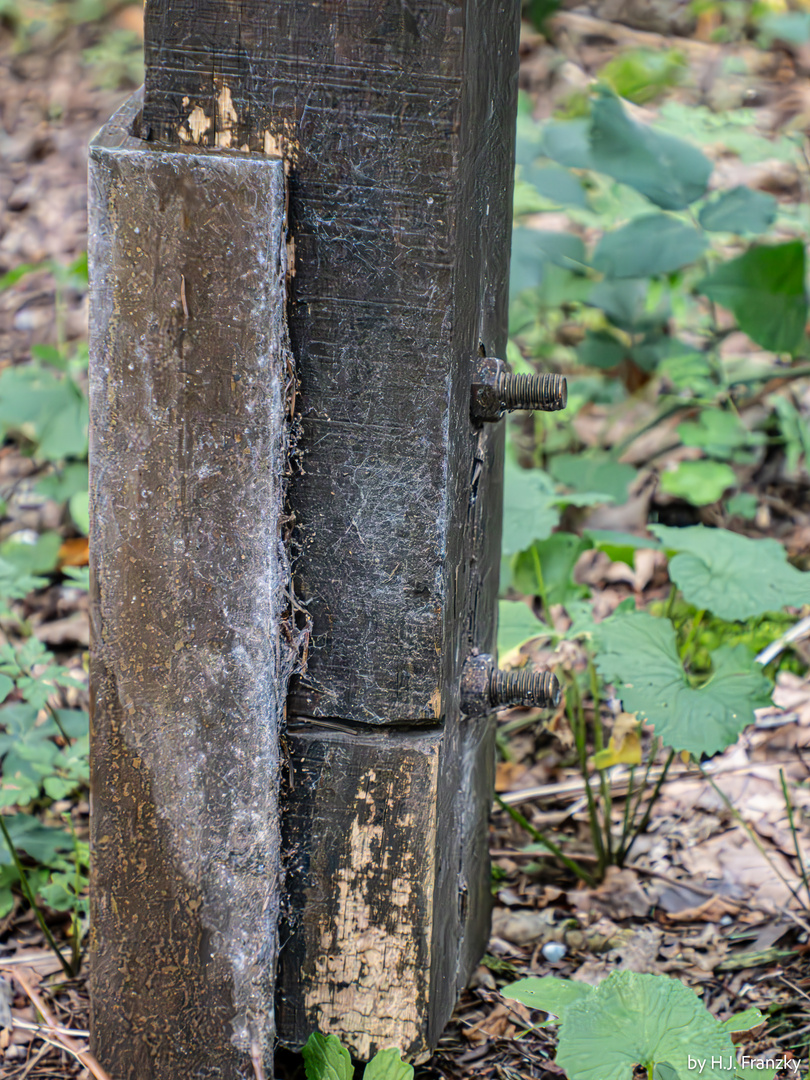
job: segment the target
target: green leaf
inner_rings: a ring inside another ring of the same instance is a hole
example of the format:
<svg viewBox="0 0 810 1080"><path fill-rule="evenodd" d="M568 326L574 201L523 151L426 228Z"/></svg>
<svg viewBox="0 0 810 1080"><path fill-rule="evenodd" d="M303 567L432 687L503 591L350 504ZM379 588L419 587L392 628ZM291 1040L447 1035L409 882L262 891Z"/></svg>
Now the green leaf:
<svg viewBox="0 0 810 1080"><path fill-rule="evenodd" d="M754 708L770 703L770 684L744 645L719 648L713 655L714 672L700 688L692 686L678 655L675 631L669 620L637 612L617 614L599 624L597 634L601 647L595 664L603 677L614 684L626 710L651 723L666 745L677 751L687 751L696 756L714 754L734 742L745 726L754 720Z"/></svg>
<svg viewBox="0 0 810 1080"><path fill-rule="evenodd" d="M525 603L518 601L508 601L500 600L498 607L498 627L497 646L499 655L504 656L516 649L526 641L549 632L548 627L536 617Z"/></svg>
<svg viewBox="0 0 810 1080"><path fill-rule="evenodd" d="M754 520L758 506L758 499L756 495L744 492L740 492L732 496L727 500L726 505L727 510L730 515L738 515L746 520Z"/></svg>
<svg viewBox="0 0 810 1080"><path fill-rule="evenodd" d="M633 187L662 209L681 210L704 194L712 169L712 164L698 149L672 136L660 133L636 123L627 116L618 98L606 88L599 88L592 107L590 129L591 167Z"/></svg>
<svg viewBox="0 0 810 1080"><path fill-rule="evenodd" d="M783 13L766 15L759 22L759 28L765 36L771 39L778 39L793 44L802 45L810 41L810 12L800 11L794 11Z"/></svg>
<svg viewBox="0 0 810 1080"><path fill-rule="evenodd" d="M4 701L14 688L14 684L13 680L4 674L0 674L0 702Z"/></svg>
<svg viewBox="0 0 810 1080"><path fill-rule="evenodd" d="M83 491L75 494L69 499L69 509L71 517L76 528L86 536L88 535L90 530L89 517L89 495L88 491Z"/></svg>
<svg viewBox="0 0 810 1080"><path fill-rule="evenodd" d="M591 122L584 117L566 121L550 121L544 125L542 135L542 149L544 154L559 164L570 168L583 169L590 169L594 167L591 156L589 128Z"/></svg>
<svg viewBox="0 0 810 1080"><path fill-rule="evenodd" d="M664 295L653 308L648 305L651 292L649 279L606 279L600 282L592 289L587 301L590 306L602 309L607 317L619 328L635 333L659 328L665 325L671 314L668 298Z"/></svg>
<svg viewBox="0 0 810 1080"><path fill-rule="evenodd" d="M302 1050L307 1080L353 1080L354 1070L349 1053L341 1044L339 1039L333 1034L326 1036L318 1032L312 1032Z"/></svg>
<svg viewBox="0 0 810 1080"><path fill-rule="evenodd" d="M34 538L26 531L14 533L0 545L0 557L17 568L21 574L37 575L50 572L55 569L58 559L58 553L62 542L59 534L55 532L46 532Z"/></svg>
<svg viewBox="0 0 810 1080"><path fill-rule="evenodd" d="M5 368L0 374L0 430L4 435L19 434L35 444L37 458L49 460L59 460L70 457L84 458L87 453L87 437L88 415L87 401L72 379L57 375L46 368L30 365Z"/></svg>
<svg viewBox="0 0 810 1080"><path fill-rule="evenodd" d="M767 193L755 191L743 185L722 193L716 198L704 205L699 214L699 223L706 230L740 234L759 234L765 232L776 218L778 207L776 199Z"/></svg>
<svg viewBox="0 0 810 1080"><path fill-rule="evenodd" d="M525 978L503 988L501 992L504 998L518 1001L530 1008L549 1013L563 1022L571 1005L589 996L594 990L589 984L547 976Z"/></svg>
<svg viewBox="0 0 810 1080"><path fill-rule="evenodd" d="M718 501L727 489L736 485L737 479L733 469L727 463L706 460L680 462L675 470L662 473L660 477L660 486L662 490L676 497L682 498L696 506L706 505Z"/></svg>
<svg viewBox="0 0 810 1080"><path fill-rule="evenodd" d="M41 864L50 865L56 860L59 854L72 851L73 839L66 830L43 825L32 815L25 813L17 813L13 815L5 815L4 820L13 844L17 850L22 851ZM11 865L11 856L5 844L0 841L0 864Z"/></svg>
<svg viewBox="0 0 810 1080"><path fill-rule="evenodd" d="M513 231L510 271L510 297L526 289L536 287L542 283L546 266L554 265L579 272L585 269L585 249L582 240L572 233L560 232L548 232L519 227Z"/></svg>
<svg viewBox="0 0 810 1080"><path fill-rule="evenodd" d="M585 338L577 349L578 361L586 366L608 369L618 366L627 354L627 348L610 334L604 331L587 331Z"/></svg>
<svg viewBox="0 0 810 1080"><path fill-rule="evenodd" d="M694 227L666 214L658 213L636 218L623 227L605 234L597 246L592 259L594 268L611 278L642 278L668 274L696 261L707 247L707 240Z"/></svg>
<svg viewBox="0 0 810 1080"><path fill-rule="evenodd" d="M680 1080L679 1073L667 1062L660 1062L655 1065L653 1076L653 1080Z"/></svg>
<svg viewBox="0 0 810 1080"><path fill-rule="evenodd" d="M750 462L754 460L750 452L750 448L764 445L768 439L763 432L749 432L737 414L714 407L702 411L696 422L684 422L678 426L677 432L684 445L701 447L709 456L724 459L731 459L738 462Z"/></svg>
<svg viewBox="0 0 810 1080"><path fill-rule="evenodd" d="M735 1032L747 1032L759 1026L767 1018L756 1008L752 1007L721 1022L721 1026L730 1033Z"/></svg>
<svg viewBox="0 0 810 1080"><path fill-rule="evenodd" d="M555 505L557 501L553 483L546 473L538 469L523 469L507 460L504 475L504 513L502 555L512 555L526 548L535 540L544 539L550 535L559 522L559 514Z"/></svg>
<svg viewBox="0 0 810 1080"><path fill-rule="evenodd" d="M571 1080L630 1080L636 1063L650 1069L664 1062L681 1077L695 1075L689 1068L689 1059L698 1056L706 1062L700 1080L731 1080L734 1075L735 1052L730 1036L724 1032L693 991L677 979L622 971L614 972L588 995L569 1007L561 1031L556 1060ZM712 1062L722 1059L720 1067Z"/></svg>
<svg viewBox="0 0 810 1080"><path fill-rule="evenodd" d="M521 178L531 184L541 196L559 205L583 208L587 207L587 200L581 181L567 169L555 163L536 164L521 174Z"/></svg>
<svg viewBox="0 0 810 1080"><path fill-rule="evenodd" d="M700 525L682 528L653 525L649 528L662 542L666 550L679 553L670 561L669 572L671 579L681 591L687 602L727 620L739 621L771 611L778 611L786 605L799 606L810 601L810 572L799 571L788 562L785 550L780 542L771 538L752 539L727 530Z"/></svg>
<svg viewBox="0 0 810 1080"><path fill-rule="evenodd" d="M35 489L38 493L59 503L66 502L75 494L88 489L88 466L83 463L74 462L67 465L62 469L55 470L36 483Z"/></svg>
<svg viewBox="0 0 810 1080"><path fill-rule="evenodd" d="M549 605L560 604L589 595L587 587L575 583L572 578L575 565L580 555L592 546L590 541L574 534L557 532L544 540L535 542L530 548L517 554L513 560L513 583L516 590L524 595L541 596Z"/></svg>
<svg viewBox="0 0 810 1080"><path fill-rule="evenodd" d="M623 504L627 499L629 486L636 479L637 471L633 466L617 462L606 454L560 454L552 458L549 464L549 469L554 479L578 492L594 492L606 495L618 504Z"/></svg>
<svg viewBox="0 0 810 1080"><path fill-rule="evenodd" d="M363 1080L412 1080L414 1073L413 1066L403 1061L398 1048L391 1048L377 1053L366 1066L363 1075Z"/></svg>
<svg viewBox="0 0 810 1080"><path fill-rule="evenodd" d="M805 286L805 250L802 241L791 241L785 244L752 247L740 257L723 264L699 283L697 290L733 313L741 330L762 347L774 352L795 352L804 339L808 308Z"/></svg>

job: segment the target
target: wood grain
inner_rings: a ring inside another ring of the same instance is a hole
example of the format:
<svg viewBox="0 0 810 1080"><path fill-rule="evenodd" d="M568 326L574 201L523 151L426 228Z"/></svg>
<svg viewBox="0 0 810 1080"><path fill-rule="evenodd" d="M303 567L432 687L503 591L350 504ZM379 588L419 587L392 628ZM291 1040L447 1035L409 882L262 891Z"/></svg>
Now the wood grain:
<svg viewBox="0 0 810 1080"><path fill-rule="evenodd" d="M90 369L92 862L91 955L93 1053L116 1080L232 1080L256 1076L253 1061L262 1061L272 1077L280 845L278 733L292 658L282 643L290 573L281 534L288 439L289 352L285 318L285 185L281 160L157 150L128 134L140 103L136 99L103 129L90 151L91 365Z"/></svg>

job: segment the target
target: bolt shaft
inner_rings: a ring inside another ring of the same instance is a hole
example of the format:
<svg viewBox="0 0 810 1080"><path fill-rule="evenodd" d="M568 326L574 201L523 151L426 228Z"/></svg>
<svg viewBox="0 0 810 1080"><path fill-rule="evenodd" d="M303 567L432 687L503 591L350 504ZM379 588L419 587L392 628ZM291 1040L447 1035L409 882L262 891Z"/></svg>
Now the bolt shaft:
<svg viewBox="0 0 810 1080"><path fill-rule="evenodd" d="M561 698L561 689L557 678L551 673L524 669L519 671L505 671L493 669L490 676L489 693L493 707L522 704L543 707L557 707Z"/></svg>
<svg viewBox="0 0 810 1080"><path fill-rule="evenodd" d="M532 375L501 372L498 378L498 393L506 410L523 409L549 411L558 411L566 408L567 402L567 382L564 376L557 374L540 374Z"/></svg>

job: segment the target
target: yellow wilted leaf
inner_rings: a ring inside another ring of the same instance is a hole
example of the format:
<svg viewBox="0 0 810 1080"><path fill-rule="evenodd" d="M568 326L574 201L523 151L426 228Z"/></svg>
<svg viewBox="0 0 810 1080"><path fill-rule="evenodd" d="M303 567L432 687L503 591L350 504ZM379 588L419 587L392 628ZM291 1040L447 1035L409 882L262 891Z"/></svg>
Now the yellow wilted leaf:
<svg viewBox="0 0 810 1080"><path fill-rule="evenodd" d="M680 752L680 757L684 765L686 766L690 765L691 755L689 751L684 750Z"/></svg>
<svg viewBox="0 0 810 1080"><path fill-rule="evenodd" d="M607 748L596 753L593 759L593 764L596 769L602 770L617 764L637 765L641 763L641 741L637 730L638 726L638 721L634 713L622 712L616 719Z"/></svg>

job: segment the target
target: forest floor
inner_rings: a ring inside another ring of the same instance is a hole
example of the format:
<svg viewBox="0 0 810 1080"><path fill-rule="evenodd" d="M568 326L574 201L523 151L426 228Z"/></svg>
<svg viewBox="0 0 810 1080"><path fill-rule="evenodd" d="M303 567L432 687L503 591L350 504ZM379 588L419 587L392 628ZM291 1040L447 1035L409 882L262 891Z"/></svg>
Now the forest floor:
<svg viewBox="0 0 810 1080"><path fill-rule="evenodd" d="M697 990L715 1017L756 1006L769 1018L745 1044L751 1056L789 1058L807 1075L810 1044L810 895L803 894L796 844L810 865L810 679L804 673L810 650L801 639L790 647L800 662L777 676L773 707L762 709L737 742L701 769L677 757L661 784L660 797L623 867L609 867L601 883L588 885L571 874L506 809L517 810L529 828L565 838L565 851L587 870L596 863L582 773L573 763L570 714L515 710L500 714L497 791L503 803L493 811L491 832L495 905L490 946L431 1060L417 1069L417 1077L515 1080L565 1075L554 1062L555 1028L536 1026L541 1015L500 995L504 985L529 975L554 975L595 984L613 969L674 976ZM80 357L87 333L87 285L75 267L87 248L86 173L88 140L136 85L140 7L122 5L93 23L71 15L72 5L42 11L0 5L0 368L31 364L32 347ZM690 20L684 4L596 3L556 14L543 36L527 25L522 40L521 87L538 119L568 106L609 63L635 49L682 54L683 75L637 114L653 120L662 100L738 117L767 138L810 127L810 45L758 47L740 30L719 43L723 4L705 5L708 14ZM28 904L17 893L0 926L0 1075L12 1080L102 1076L84 1056L88 1011L85 974L66 980ZM40 537L58 535L58 568L86 565L86 537L58 494L34 490L44 467L13 439L0 447L1 545L14 535L35 548ZM0 619L0 644L14 640L19 620L76 678L59 703L69 709L87 708L85 657L89 637L85 591L56 571L48 585L11 605L18 620ZM746 490L757 495L757 516L743 524L717 504L702 507L691 522L737 527L752 536L777 536L797 565L810 563L810 502L806 472L751 468ZM642 607L671 595L665 559L659 552L637 552L629 563L593 549L577 563L577 581L591 590L602 618L630 596ZM663 470L673 425L655 421L655 403L643 398L613 415L609 402L587 401L572 420L582 446L599 447L651 422L647 438L633 442L629 458L640 469L655 457ZM726 185L745 184L785 200L799 198L807 179L777 154L747 161L717 141L713 157ZM643 529L655 504L665 517L680 506L641 482L626 502L605 510L575 510L569 528ZM523 647L523 656L573 675L586 671L588 659L581 641L537 641ZM48 823L67 813L80 839L86 839L89 805L84 797L58 799L47 808ZM614 831L621 828L630 771L620 763L608 774ZM67 948L70 916L47 910L47 924ZM582 709L589 726L599 708L619 714L617 703L583 696ZM800 383L792 401L806 424L810 395ZM783 797L782 772L793 785L794 830ZM625 368L619 373L632 392L645 373ZM729 348L751 349L751 342L739 334L729 337ZM545 213L542 228L560 227L560 214ZM559 605L550 614L564 628L567 612ZM515 424L513 440L519 448L526 429ZM82 390L86 376L78 363L73 375Z"/></svg>

